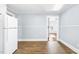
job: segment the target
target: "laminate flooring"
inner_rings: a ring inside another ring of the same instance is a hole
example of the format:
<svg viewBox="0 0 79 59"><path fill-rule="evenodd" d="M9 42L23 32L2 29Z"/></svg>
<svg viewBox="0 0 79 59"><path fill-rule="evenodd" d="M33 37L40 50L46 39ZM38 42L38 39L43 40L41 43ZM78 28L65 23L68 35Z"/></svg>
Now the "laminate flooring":
<svg viewBox="0 0 79 59"><path fill-rule="evenodd" d="M14 54L75 54L75 52L74 52L70 49L61 43L57 41L19 41L18 44L18 48L15 52Z"/></svg>

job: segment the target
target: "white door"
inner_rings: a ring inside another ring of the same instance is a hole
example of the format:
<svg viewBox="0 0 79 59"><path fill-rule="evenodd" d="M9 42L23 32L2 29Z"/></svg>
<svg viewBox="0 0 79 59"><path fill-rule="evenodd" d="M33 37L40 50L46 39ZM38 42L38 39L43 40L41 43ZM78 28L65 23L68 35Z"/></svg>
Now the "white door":
<svg viewBox="0 0 79 59"><path fill-rule="evenodd" d="M12 54L17 48L17 29L5 29L5 52L3 53Z"/></svg>

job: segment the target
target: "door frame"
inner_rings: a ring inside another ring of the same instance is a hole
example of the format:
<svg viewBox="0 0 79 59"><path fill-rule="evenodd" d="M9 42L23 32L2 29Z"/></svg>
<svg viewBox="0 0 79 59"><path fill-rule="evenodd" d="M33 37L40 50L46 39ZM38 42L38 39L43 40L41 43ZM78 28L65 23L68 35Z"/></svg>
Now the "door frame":
<svg viewBox="0 0 79 59"><path fill-rule="evenodd" d="M52 15L48 16L47 17L48 25L47 23L48 31L48 42L49 40L49 18L52 17L57 17L58 21L58 31L57 36L57 40L59 40L59 16L50 16Z"/></svg>

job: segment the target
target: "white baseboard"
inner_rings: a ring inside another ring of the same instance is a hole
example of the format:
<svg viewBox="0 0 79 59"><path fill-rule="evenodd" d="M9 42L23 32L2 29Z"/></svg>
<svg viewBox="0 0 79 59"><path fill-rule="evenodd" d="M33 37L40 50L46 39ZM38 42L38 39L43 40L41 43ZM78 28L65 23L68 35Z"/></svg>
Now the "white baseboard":
<svg viewBox="0 0 79 59"><path fill-rule="evenodd" d="M79 49L76 48L71 45L60 39L59 40L60 42L64 44L75 52L79 54Z"/></svg>
<svg viewBox="0 0 79 59"><path fill-rule="evenodd" d="M48 41L48 39L19 39L19 41Z"/></svg>

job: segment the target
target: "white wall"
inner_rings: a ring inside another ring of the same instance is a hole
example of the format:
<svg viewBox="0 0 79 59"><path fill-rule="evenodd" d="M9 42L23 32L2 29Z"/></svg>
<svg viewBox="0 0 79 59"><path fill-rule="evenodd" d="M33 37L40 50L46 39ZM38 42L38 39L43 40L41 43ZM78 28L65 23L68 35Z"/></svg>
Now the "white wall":
<svg viewBox="0 0 79 59"><path fill-rule="evenodd" d="M43 41L47 41L48 39L48 21L45 15L36 15L32 14L30 15L19 15L17 16L19 24L19 39L21 40L34 39L37 41L39 41L36 39L40 39L40 42L42 40Z"/></svg>
<svg viewBox="0 0 79 59"><path fill-rule="evenodd" d="M79 49L79 5L78 5L76 6L75 6L71 8L62 14L60 18L60 39L67 43L68 44L69 44L74 47L74 48Z"/></svg>

